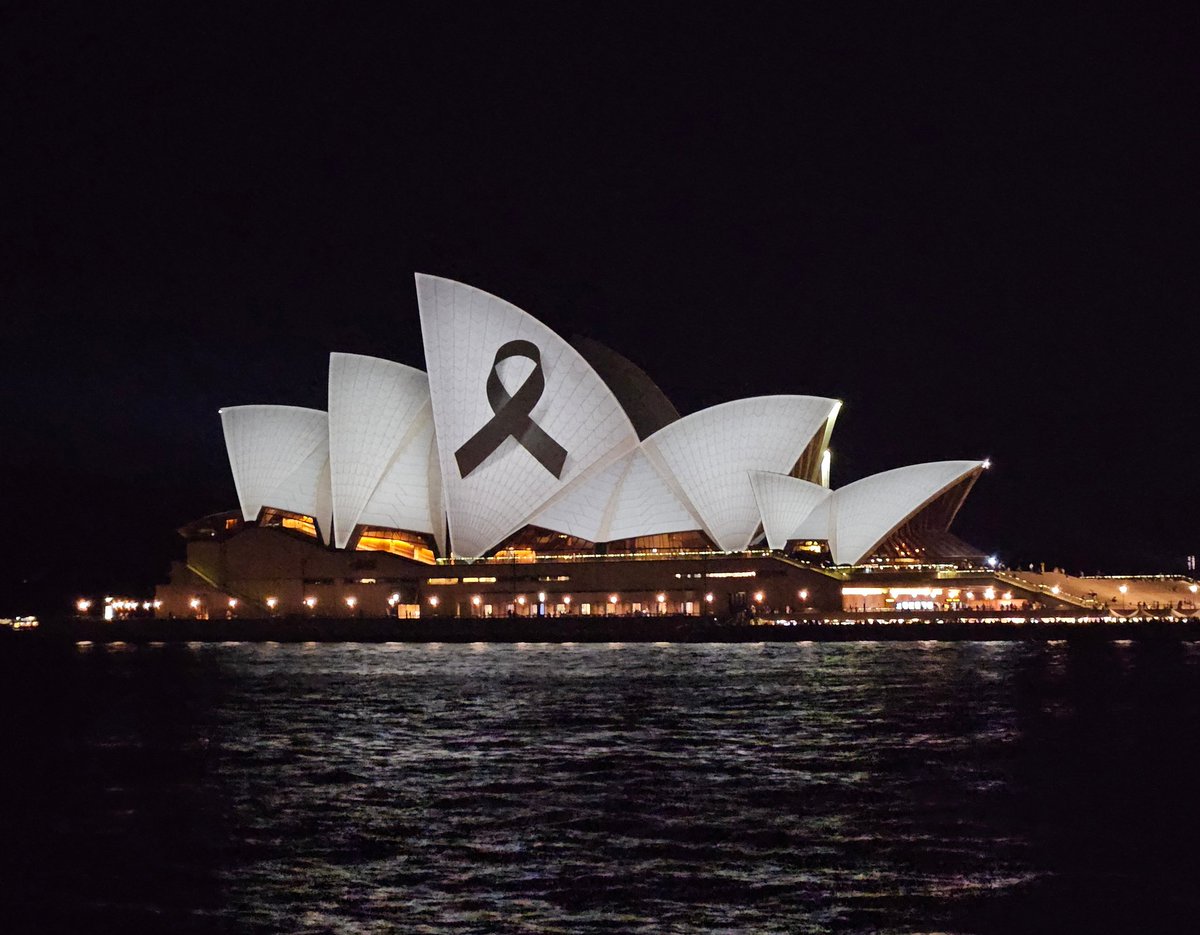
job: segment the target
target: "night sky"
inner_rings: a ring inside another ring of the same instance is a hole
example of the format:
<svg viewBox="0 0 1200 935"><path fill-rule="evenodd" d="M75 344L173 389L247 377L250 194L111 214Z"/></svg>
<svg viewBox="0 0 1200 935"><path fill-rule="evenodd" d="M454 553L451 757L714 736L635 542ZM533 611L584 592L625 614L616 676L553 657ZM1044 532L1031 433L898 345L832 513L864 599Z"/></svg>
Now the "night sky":
<svg viewBox="0 0 1200 935"><path fill-rule="evenodd" d="M1200 542L1195 476L1197 324L1197 14L1136 5L1048 19L990 4L890 4L820 17L782 5L729 4L667 4L408 6L376 18L346 5L282 4L249 10L178 4L48 5L0 21L4 171L0 189L1 497L7 522L0 571L0 614L50 608L78 593L147 590L184 551L174 528L207 512L236 507L216 409L226 404L277 403L325 408L326 355L338 349L423 365L412 272L451 276L512 301L566 336L592 336L642 365L684 413L749 394L808 393L846 401L834 435L834 486L913 461L989 457L994 461L958 518L957 533L1012 565L1042 561L1074 571L1178 571Z"/></svg>

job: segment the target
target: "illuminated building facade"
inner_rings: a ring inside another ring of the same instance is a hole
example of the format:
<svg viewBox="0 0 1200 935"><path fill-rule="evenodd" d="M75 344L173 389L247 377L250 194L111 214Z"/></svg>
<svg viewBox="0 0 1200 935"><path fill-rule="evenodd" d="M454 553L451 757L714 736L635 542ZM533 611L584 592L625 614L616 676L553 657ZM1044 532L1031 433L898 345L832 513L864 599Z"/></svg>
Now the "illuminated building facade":
<svg viewBox="0 0 1200 935"><path fill-rule="evenodd" d="M832 489L829 444L841 402L823 397L782 395L733 400L682 417L639 367L594 342L568 343L532 316L493 295L447 279L417 275L416 284L427 371L364 355L331 354L327 410L244 404L220 412L240 509L185 526L189 555L159 592L164 614L482 615L728 612L744 608L838 607L848 568L865 564L973 565L983 556L948 532L951 522L987 462L942 461L899 468Z"/></svg>

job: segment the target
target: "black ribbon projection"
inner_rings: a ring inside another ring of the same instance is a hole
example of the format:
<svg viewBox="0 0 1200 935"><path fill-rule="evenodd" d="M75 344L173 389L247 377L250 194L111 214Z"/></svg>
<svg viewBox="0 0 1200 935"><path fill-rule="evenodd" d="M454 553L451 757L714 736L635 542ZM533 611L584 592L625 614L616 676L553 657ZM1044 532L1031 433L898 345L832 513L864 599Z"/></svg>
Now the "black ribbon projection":
<svg viewBox="0 0 1200 935"><path fill-rule="evenodd" d="M455 452L461 478L465 478L473 471L510 435L555 477L560 479L567 451L532 420L530 413L544 392L545 384L539 349L531 341L513 340L502 345L497 351L486 385L487 398L495 415ZM534 362L534 370L511 397L500 381L497 369L500 362L513 357L524 357Z"/></svg>

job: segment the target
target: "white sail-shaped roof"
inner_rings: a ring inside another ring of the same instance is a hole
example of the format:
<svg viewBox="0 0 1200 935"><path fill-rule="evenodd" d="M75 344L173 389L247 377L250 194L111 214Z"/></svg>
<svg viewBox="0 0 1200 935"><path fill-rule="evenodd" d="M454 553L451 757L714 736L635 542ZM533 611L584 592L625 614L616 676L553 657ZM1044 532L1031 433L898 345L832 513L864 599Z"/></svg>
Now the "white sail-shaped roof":
<svg viewBox="0 0 1200 935"><path fill-rule="evenodd" d="M631 456L629 466L610 507L605 533L608 540L622 539L702 529L701 522L680 499L651 463L644 450L640 449Z"/></svg>
<svg viewBox="0 0 1200 935"><path fill-rule="evenodd" d="M901 467L864 478L835 491L832 500L829 542L833 559L836 564L855 564L869 555L897 528L937 497L972 473L983 469L985 463L978 461L942 461Z"/></svg>
<svg viewBox="0 0 1200 935"><path fill-rule="evenodd" d="M249 405L223 408L220 412L228 455L243 516L248 521L255 520L264 505L314 517L328 541L332 513L330 492L328 418L325 412L305 408L273 405Z"/></svg>
<svg viewBox="0 0 1200 935"><path fill-rule="evenodd" d="M482 291L450 280L417 274L416 282L443 486L453 552L462 557L478 557L529 522L547 502L578 477L630 452L639 444L635 430L613 394L577 351L544 325L511 304ZM479 462L466 458L466 471L457 457L465 444L477 436L496 416L488 391L488 379L494 367L506 393L515 397L528 380L535 386L537 368L531 357L519 355L497 362L498 352L513 342L527 342L539 354L543 386L528 412L528 418L554 449L566 452L561 464L541 460L510 435L504 435Z"/></svg>
<svg viewBox="0 0 1200 935"><path fill-rule="evenodd" d="M400 499L416 507L421 526L399 526L423 532L434 531L429 513L428 444L433 427L424 432L420 420L429 420L429 388L426 373L392 361L360 355L333 353L330 357L328 381L329 403L329 437L335 543L344 549L382 479L396 461L415 461L419 470L401 471L392 484L391 500L395 500L396 482L410 482L413 486ZM406 448L422 448L406 458Z"/></svg>
<svg viewBox="0 0 1200 935"><path fill-rule="evenodd" d="M606 465L587 476L579 478L529 520L535 525L594 542L607 541L607 517L612 503L628 469L632 453Z"/></svg>
<svg viewBox="0 0 1200 935"><path fill-rule="evenodd" d="M701 529L701 523L678 498L639 448L630 454L575 483L531 520L534 524L595 542L599 542Z"/></svg>
<svg viewBox="0 0 1200 935"><path fill-rule="evenodd" d="M789 540L802 537L797 534L813 511L832 496L832 492L824 487L801 479L782 474L752 471L750 475L751 486L758 506L768 544L773 549L783 549ZM822 532L817 538L826 539L826 533Z"/></svg>
<svg viewBox="0 0 1200 935"><path fill-rule="evenodd" d="M440 475L431 408L427 403L400 444L391 462L358 519L360 524L383 528L432 533L440 553L445 554L445 527Z"/></svg>
<svg viewBox="0 0 1200 935"><path fill-rule="evenodd" d="M740 551L751 545L760 524L759 512L748 473L755 470L786 474L792 470L810 440L824 426L839 404L836 400L805 396L770 396L738 400L702 410L667 426L644 441L643 446L662 477L670 481L680 497L704 524L704 529L721 550Z"/></svg>

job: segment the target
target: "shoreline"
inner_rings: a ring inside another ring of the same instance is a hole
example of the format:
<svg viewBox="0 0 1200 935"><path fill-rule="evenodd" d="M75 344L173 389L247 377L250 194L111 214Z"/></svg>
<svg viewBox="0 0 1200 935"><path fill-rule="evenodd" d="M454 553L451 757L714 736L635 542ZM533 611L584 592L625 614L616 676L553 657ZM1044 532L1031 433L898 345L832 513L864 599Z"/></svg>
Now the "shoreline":
<svg viewBox="0 0 1200 935"><path fill-rule="evenodd" d="M791 621L729 622L713 618L679 617L567 618L438 618L422 620L387 618L288 618L229 620L136 619L109 622L74 618L44 621L34 630L3 633L0 644L35 643L184 643L197 642L522 643L644 643L648 642L711 643L891 641L980 641L1115 640L1200 641L1200 618L1121 618L1016 617L1011 615L992 619L936 617L885 620L875 617L863 620L846 617Z"/></svg>

